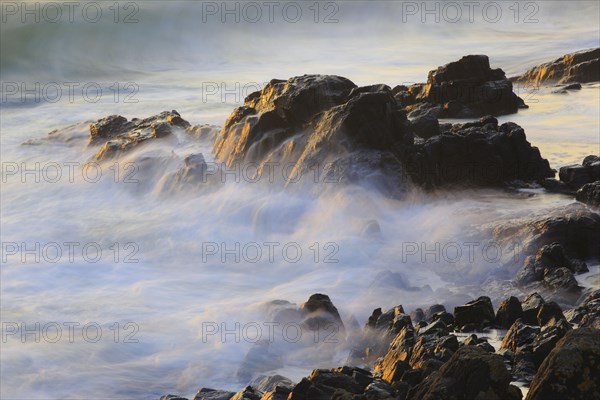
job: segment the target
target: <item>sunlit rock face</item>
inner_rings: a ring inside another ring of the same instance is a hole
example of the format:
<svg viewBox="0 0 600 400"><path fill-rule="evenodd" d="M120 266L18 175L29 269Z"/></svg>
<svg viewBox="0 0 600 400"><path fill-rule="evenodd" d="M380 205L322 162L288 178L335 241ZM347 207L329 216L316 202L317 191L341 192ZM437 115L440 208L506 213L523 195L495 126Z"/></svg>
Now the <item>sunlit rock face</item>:
<svg viewBox="0 0 600 400"><path fill-rule="evenodd" d="M596 48L568 54L553 61L534 67L514 80L528 83L534 85L552 84L556 83L560 84L576 82L580 83L584 83L600 81L600 48Z"/></svg>
<svg viewBox="0 0 600 400"><path fill-rule="evenodd" d="M523 100L513 93L513 87L502 69L491 69L488 56L484 55L468 55L459 60L439 67L435 70L429 72L427 83L414 85L408 88L398 87L394 88L394 94L407 108L411 118L424 115L449 118L464 118L479 117L490 114L496 116L516 113L518 109L526 107Z"/></svg>
<svg viewBox="0 0 600 400"><path fill-rule="evenodd" d="M403 110L398 107L389 87L382 84L359 88L347 79L337 76L305 75L284 81L272 80L263 90L251 94L245 100L244 106L235 109L228 119L214 144L215 159L231 166L241 163L257 163L259 174L273 163L280 166L286 163L291 164L295 173L301 173L310 169L317 169L331 180L353 181L362 179L372 170L389 168L403 176L400 158L412 145L413 138L409 123ZM395 182L396 189L402 187L402 182Z"/></svg>

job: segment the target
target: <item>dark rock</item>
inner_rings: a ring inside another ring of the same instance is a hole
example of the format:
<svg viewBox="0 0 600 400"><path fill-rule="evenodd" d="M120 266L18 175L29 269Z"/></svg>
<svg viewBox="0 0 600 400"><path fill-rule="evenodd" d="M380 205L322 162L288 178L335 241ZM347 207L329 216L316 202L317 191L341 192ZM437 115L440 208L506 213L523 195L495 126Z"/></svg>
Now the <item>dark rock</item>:
<svg viewBox="0 0 600 400"><path fill-rule="evenodd" d="M534 362L537 368L548 355L556 345L558 342L571 328L570 324L563 319L559 320L552 320L548 325L544 326L536 336L532 344L532 350Z"/></svg>
<svg viewBox="0 0 600 400"><path fill-rule="evenodd" d="M600 180L594 182L583 185L576 193L576 200L586 204L592 207L600 208Z"/></svg>
<svg viewBox="0 0 600 400"><path fill-rule="evenodd" d="M333 304L328 296L323 294L312 294L306 303L301 305L300 309L303 319L301 323L303 327L313 331L324 329L326 330L337 329L337 331L344 331L344 325L337 309Z"/></svg>
<svg viewBox="0 0 600 400"><path fill-rule="evenodd" d="M446 309L444 305L440 304L436 304L431 306L425 311L425 319L430 322L432 321L434 314L438 313L439 312L446 312Z"/></svg>
<svg viewBox="0 0 600 400"><path fill-rule="evenodd" d="M189 400L186 398L184 398L180 396L176 395L168 394L170 395L165 395L160 397L160 400Z"/></svg>
<svg viewBox="0 0 600 400"><path fill-rule="evenodd" d="M500 349L510 349L515 354L522 352L527 352L531 351L534 339L540 331L540 327L525 324L522 320L517 320L510 328L503 339Z"/></svg>
<svg viewBox="0 0 600 400"><path fill-rule="evenodd" d="M114 115L101 119L94 123L90 124L90 145L94 145L103 144L94 157L97 160L103 160L117 156L134 148L150 139L156 139L166 137L172 135L174 127L178 127L184 130L190 126L188 122L182 119L177 111L166 111L154 116L142 120L134 118L130 121L121 116Z"/></svg>
<svg viewBox="0 0 600 400"><path fill-rule="evenodd" d="M537 316L538 325L543 327L545 325L553 318L556 320L565 319L565 317L562 312L562 308L558 304L554 302L549 302L541 305L539 310Z"/></svg>
<svg viewBox="0 0 600 400"><path fill-rule="evenodd" d="M439 336L444 336L449 334L449 330L446 324L441 320L435 320L428 325L424 327L418 329L418 336L424 335L428 335L435 334Z"/></svg>
<svg viewBox="0 0 600 400"><path fill-rule="evenodd" d="M535 85L549 84L557 82L559 83L582 82L580 83L594 82L600 80L600 48L585 50L574 53L568 54L554 61L539 65L531 69L524 74L516 79L517 81Z"/></svg>
<svg viewBox="0 0 600 400"><path fill-rule="evenodd" d="M567 206L547 210L542 214L509 220L505 222L495 224L492 233L494 239L498 245L508 248L515 243L519 243L519 253L526 255L535 254L542 246L554 243L558 243L562 246L567 257L581 260L600 256L600 246L596 245L600 242L600 214L579 203L574 203Z"/></svg>
<svg viewBox="0 0 600 400"><path fill-rule="evenodd" d="M594 155L590 155L583 160L582 165L571 165L559 168L559 176L560 180L576 191L586 184L600 180L600 157Z"/></svg>
<svg viewBox="0 0 600 400"><path fill-rule="evenodd" d="M570 195L574 195L574 190L566 184L554 178L545 178L539 182L541 186L550 192Z"/></svg>
<svg viewBox="0 0 600 400"><path fill-rule="evenodd" d="M490 344L488 342L484 342L477 344L477 348L478 347L489 353L493 353L495 352L495 348Z"/></svg>
<svg viewBox="0 0 600 400"><path fill-rule="evenodd" d="M411 312L410 316L413 322L414 323L418 323L418 322L426 320L426 317L424 311L420 308L418 308Z"/></svg>
<svg viewBox="0 0 600 400"><path fill-rule="evenodd" d="M373 382L370 372L359 368L342 367L329 370L319 369L314 370L308 378L303 378L293 389L289 396L289 400L330 400L336 396L340 396L354 394L362 394L368 385Z"/></svg>
<svg viewBox="0 0 600 400"><path fill-rule="evenodd" d="M575 309L565 312L565 315L568 321L574 324L579 324L580 327L588 327L598 329L600 329L600 289L597 289L585 295L583 299Z"/></svg>
<svg viewBox="0 0 600 400"><path fill-rule="evenodd" d="M565 267L551 270L545 270L544 275L543 282L549 287L553 289L561 289L571 291L576 291L579 289L578 284L572 272L567 268L563 268Z"/></svg>
<svg viewBox="0 0 600 400"><path fill-rule="evenodd" d="M441 312L435 313L432 317L432 322L438 321L439 320L443 322L444 324L450 328L454 325L454 315L447 312L439 311Z"/></svg>
<svg viewBox="0 0 600 400"><path fill-rule="evenodd" d="M377 380L368 385L365 389L364 394L365 400L390 400L396 397L394 395L395 390L386 382L381 380Z"/></svg>
<svg viewBox="0 0 600 400"><path fill-rule="evenodd" d="M526 400L538 400L559 399L564 400L587 399L600 398L600 382L597 378L600 374L600 331L589 328L581 328L567 332L543 362L531 384Z"/></svg>
<svg viewBox="0 0 600 400"><path fill-rule="evenodd" d="M523 312L522 308L521 303L516 297L512 296L511 297L503 301L499 306L496 314L495 323L498 327L507 329L518 319L523 317Z"/></svg>
<svg viewBox="0 0 600 400"><path fill-rule="evenodd" d="M550 167L548 161L542 158L538 149L529 143L522 128L514 123L505 123L499 127L489 122L478 121L467 124L454 124L450 133L437 136L422 143L415 143L414 149L407 159L407 169L413 181L429 188L433 187L459 185L490 186L502 186L516 180L527 182L540 180L554 176L554 172Z"/></svg>
<svg viewBox="0 0 600 400"><path fill-rule="evenodd" d="M431 375L409 392L408 400L447 400L460 398L465 400L488 399L519 400L521 396L519 389L510 385L511 376L504 365L502 357L485 351L475 346L464 346L455 352L453 356L442 366L438 372Z"/></svg>
<svg viewBox="0 0 600 400"><path fill-rule="evenodd" d="M229 400L236 394L233 392L231 392L206 388L201 388L197 393L194 398L194 400Z"/></svg>
<svg viewBox="0 0 600 400"><path fill-rule="evenodd" d="M459 330L464 331L466 325L473 324L481 328L491 325L495 318L493 306L489 297L483 296L462 306L455 307L454 311L455 327Z"/></svg>
<svg viewBox="0 0 600 400"><path fill-rule="evenodd" d="M392 384L400 380L401 377L404 372L410 369L410 365L408 363L415 341L415 336L413 328L410 325L401 330L398 334L392 341L387 352L384 357L378 360L374 367L375 371L380 373L382 378L386 381Z"/></svg>
<svg viewBox="0 0 600 400"><path fill-rule="evenodd" d="M270 392L275 390L277 386L286 387L290 389L294 386L293 382L287 378L280 375L274 375L270 376L266 376L258 377L251 382L249 386L251 386L262 392Z"/></svg>
<svg viewBox="0 0 600 400"><path fill-rule="evenodd" d="M571 84L565 85L563 89L566 90L580 90L582 89L582 85L579 83L573 83Z"/></svg>
<svg viewBox="0 0 600 400"><path fill-rule="evenodd" d="M441 116L452 118L476 117L490 114L497 115L516 113L519 107L525 106L523 100L513 93L512 84L501 69L491 69L488 57L484 55L468 55L459 60L440 67L436 70L430 72L426 83L415 97L416 101L443 105Z"/></svg>
<svg viewBox="0 0 600 400"><path fill-rule="evenodd" d="M416 118L411 121L411 125L416 135L424 139L428 139L432 137L440 134L440 127L438 119L436 117L429 115L425 115L420 117Z"/></svg>

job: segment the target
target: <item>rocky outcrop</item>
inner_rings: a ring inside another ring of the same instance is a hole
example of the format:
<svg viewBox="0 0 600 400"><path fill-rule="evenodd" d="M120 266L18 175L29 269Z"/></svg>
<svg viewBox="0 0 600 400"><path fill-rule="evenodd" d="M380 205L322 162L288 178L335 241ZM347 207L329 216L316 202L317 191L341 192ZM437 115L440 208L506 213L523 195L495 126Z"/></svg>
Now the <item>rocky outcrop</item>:
<svg viewBox="0 0 600 400"><path fill-rule="evenodd" d="M284 81L272 80L263 90L251 94L245 100L244 106L236 109L230 116L215 142L214 150L216 159L230 165L250 162L258 164L259 172L267 168L267 163L292 165L294 174L298 175L310 169L322 171L330 179L352 181L363 178L357 172L366 173L368 165L393 164L400 174L403 167L398 157L403 147L412 145L413 138L404 112L397 106L390 89L382 84L359 88L347 79L336 76L305 75Z"/></svg>
<svg viewBox="0 0 600 400"><path fill-rule="evenodd" d="M181 117L175 110L172 111L166 111L154 116L144 119L133 118L130 122L124 117L117 115L112 115L90 124L90 135L89 146L102 145L95 155L96 160L104 160L116 157L130 150L151 139L159 139L168 137L172 135L175 128L187 129L192 126Z"/></svg>
<svg viewBox="0 0 600 400"><path fill-rule="evenodd" d="M429 72L427 83L408 87L394 87L395 96L411 112L411 116L426 115L447 118L465 118L478 117L490 114L498 116L507 114L516 113L519 108L526 107L523 100L513 93L513 87L511 81L507 79L504 72L500 69L491 69L488 56L482 55L469 55Z"/></svg>
<svg viewBox="0 0 600 400"><path fill-rule="evenodd" d="M517 387L510 385L511 376L504 365L502 357L487 352L477 346L464 346L456 351L449 361L442 366L439 371L431 375L409 392L408 400L448 400L458 398L467 400L486 399L518 400L522 398L520 391Z"/></svg>
<svg viewBox="0 0 600 400"><path fill-rule="evenodd" d="M369 371L358 368L346 367L342 367L329 370L319 369L314 370L309 377L302 379L293 389L288 398L290 400L329 400L333 398L347 398L343 396L350 396L363 393L369 385L373 383L374 379ZM394 391L390 391L390 396Z"/></svg>
<svg viewBox="0 0 600 400"><path fill-rule="evenodd" d="M460 185L489 186L501 186L513 181L535 181L554 176L554 172L550 167L548 161L542 158L538 149L530 145L522 128L516 124L508 122L499 126L495 117L486 117L474 122L452 125L449 130L422 143L417 143L408 159L408 169L414 182L429 187Z"/></svg>
<svg viewBox="0 0 600 400"><path fill-rule="evenodd" d="M477 299L467 303L462 306L455 307L454 312L454 318L456 329L464 332L476 330L481 330L487 326L491 326L495 319L494 310L490 298L485 296L482 296Z"/></svg>
<svg viewBox="0 0 600 400"><path fill-rule="evenodd" d="M523 311L521 303L518 298L512 296L505 300L499 305L494 322L496 326L507 329L518 319L523 317Z"/></svg>
<svg viewBox="0 0 600 400"><path fill-rule="evenodd" d="M529 70L524 74L514 79L514 80L534 85L542 85L559 83L560 84L576 82L580 83L595 82L600 80L600 48L596 48L568 54L551 62L545 63L535 67Z"/></svg>
<svg viewBox="0 0 600 400"><path fill-rule="evenodd" d="M588 328L581 328L569 332L559 341L541 365L531 384L526 400L568 400L600 398L600 383L597 378L600 374L600 330Z"/></svg>

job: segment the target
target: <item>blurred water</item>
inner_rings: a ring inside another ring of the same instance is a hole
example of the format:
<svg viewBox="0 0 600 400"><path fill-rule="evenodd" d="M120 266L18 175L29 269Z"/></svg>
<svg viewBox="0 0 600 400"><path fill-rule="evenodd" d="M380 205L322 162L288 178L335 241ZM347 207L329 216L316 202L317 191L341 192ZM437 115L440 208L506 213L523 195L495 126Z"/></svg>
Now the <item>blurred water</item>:
<svg viewBox="0 0 600 400"><path fill-rule="evenodd" d="M316 197L307 192L280 192L259 184L229 182L215 191L165 196L156 192L156 184L178 164L168 163L144 178L141 185L115 181L110 165L103 165L104 178L96 183L85 182L77 168L74 182L42 183L11 177L2 182L2 242L31 243L72 242L101 244L104 257L94 264L77 253L72 263L66 256L55 263L9 256L1 269L2 323L96 322L102 326L103 336L96 344L83 340L79 331L72 344L64 337L55 343L17 335L3 337L1 398L156 398L171 391L189 395L202 386L238 389L246 383L235 381L235 370L252 344L201 340L202 323L265 321L260 304L277 298L300 304L316 291L329 294L344 318L354 315L362 325L373 308L403 304L406 309L442 301L449 307L467 297L481 294L480 283L490 276L503 276L502 263L486 261L480 252L475 260L456 263L401 256L403 243L462 243L477 233L477 227L496 218L529 214L572 202L568 197L538 193L532 196L485 190L449 194L433 198L416 191L402 201L386 199L355 186ZM2 98L0 145L3 163L86 163L95 151L86 147L87 122L116 112L132 119L176 108L189 122L222 124L233 107L243 101L243 92L272 79L308 73L330 73L346 76L359 85L382 82L391 85L426 80L427 71L469 53L489 54L492 64L513 76L534 64L574 50L598 46L598 2L538 2L537 23L523 23L523 8L517 24L503 2L504 19L492 24L483 19L421 23L418 16L403 21L402 2L346 2L337 4L336 23L314 23L312 16L291 24L280 18L273 23L222 23L215 17L204 23L201 2L138 2L137 24L113 23L111 17L96 23L21 23L11 15L0 27ZM599 86L591 85L567 95L551 94L549 89L526 94L530 109L500 119L518 122L554 168L581 161L584 155L599 153ZM271 242L299 244L304 254L296 264L277 253L275 259L239 263L214 257L204 260L202 243ZM93 104L78 93L71 100L64 94L56 103L10 94L8 83L34 85L55 82L99 83L104 95ZM210 160L210 143L196 143L180 135L173 147L150 146L125 161L139 162L142 157L177 157L200 150ZM293 353L280 373L296 378L315 366L337 366L342 358ZM41 139L51 130L71 125L82 140L21 146L28 138ZM117 103L110 88L115 82L136 84L135 102L124 102L123 96L135 92L122 89ZM382 234L368 239L361 233L371 220L378 221ZM214 86L234 88L237 81L240 88L225 96L206 91ZM326 263L324 244L335 244L334 263ZM134 331L129 322L136 323L138 343L124 343L127 334ZM133 252L138 262L126 263L124 257ZM115 344L114 323L119 323L120 336ZM314 242L322 249L315 263ZM392 279L375 279L390 270ZM483 243L490 239L482 234L476 238ZM322 22L326 4L320 4Z"/></svg>

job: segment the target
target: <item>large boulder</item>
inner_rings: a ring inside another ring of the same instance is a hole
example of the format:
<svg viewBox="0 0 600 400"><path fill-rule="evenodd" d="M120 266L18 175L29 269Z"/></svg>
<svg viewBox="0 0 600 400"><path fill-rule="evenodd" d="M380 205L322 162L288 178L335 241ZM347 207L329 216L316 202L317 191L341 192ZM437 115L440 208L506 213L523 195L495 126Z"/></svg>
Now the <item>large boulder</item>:
<svg viewBox="0 0 600 400"><path fill-rule="evenodd" d="M521 303L518 298L512 296L502 302L499 306L496 314L495 323L498 327L508 329L515 321L523 316L523 311Z"/></svg>
<svg viewBox="0 0 600 400"><path fill-rule="evenodd" d="M215 158L231 166L237 163L257 163L259 173L263 173L267 168L291 165L295 178L310 170L319 170L330 179L353 181L364 177L370 167L377 167L392 165L401 173L402 165L398 157L404 147L411 147L413 138L409 123L404 112L398 107L390 89L383 84L357 88L350 80L337 76L305 75L284 81L273 80L259 92L252 93L246 98L243 106L236 109L230 116L215 142L214 148ZM341 164L340 172L331 168L334 162Z"/></svg>
<svg viewBox="0 0 600 400"><path fill-rule="evenodd" d="M289 395L288 400L330 400L335 396L340 396L356 394L362 394L365 390L374 380L370 372L363 369L350 367L340 367L329 370L323 369L317 369L312 372L310 376L301 380L293 389Z"/></svg>
<svg viewBox="0 0 600 400"><path fill-rule="evenodd" d="M512 83L506 77L504 72L500 69L491 69L488 56L483 55L469 55L463 57L459 60L439 67L435 70L429 72L427 83L418 88L411 88L415 103L424 103L430 108L435 110L435 116L450 118L465 118L483 116L489 114L498 116L517 112L518 108L525 107L523 100L513 93Z"/></svg>
<svg viewBox="0 0 600 400"><path fill-rule="evenodd" d="M502 186L514 181L535 181L554 176L554 172L550 167L548 161L541 157L539 150L527 141L524 130L518 125L510 122L499 126L495 117L487 117L474 122L453 125L450 131L434 137L422 143L416 143L414 150L409 157L407 166L413 181L429 187L465 185L484 186Z"/></svg>
<svg viewBox="0 0 600 400"><path fill-rule="evenodd" d="M517 81L535 85L578 82L580 83L595 82L600 80L600 48L596 48L567 54L551 62L545 63L532 68L522 75L516 78Z"/></svg>
<svg viewBox="0 0 600 400"><path fill-rule="evenodd" d="M441 400L462 399L466 400L489 399L518 400L522 397L520 391L517 387L510 385L511 377L505 366L501 356L489 353L476 346L463 346L455 352L453 356L437 372L432 374L409 392L409 400Z"/></svg>
<svg viewBox="0 0 600 400"><path fill-rule="evenodd" d="M600 330L588 328L581 328L568 332L557 344L543 362L532 382L526 400L564 400L595 399L600 398L600 382L598 378L600 374Z"/></svg>

